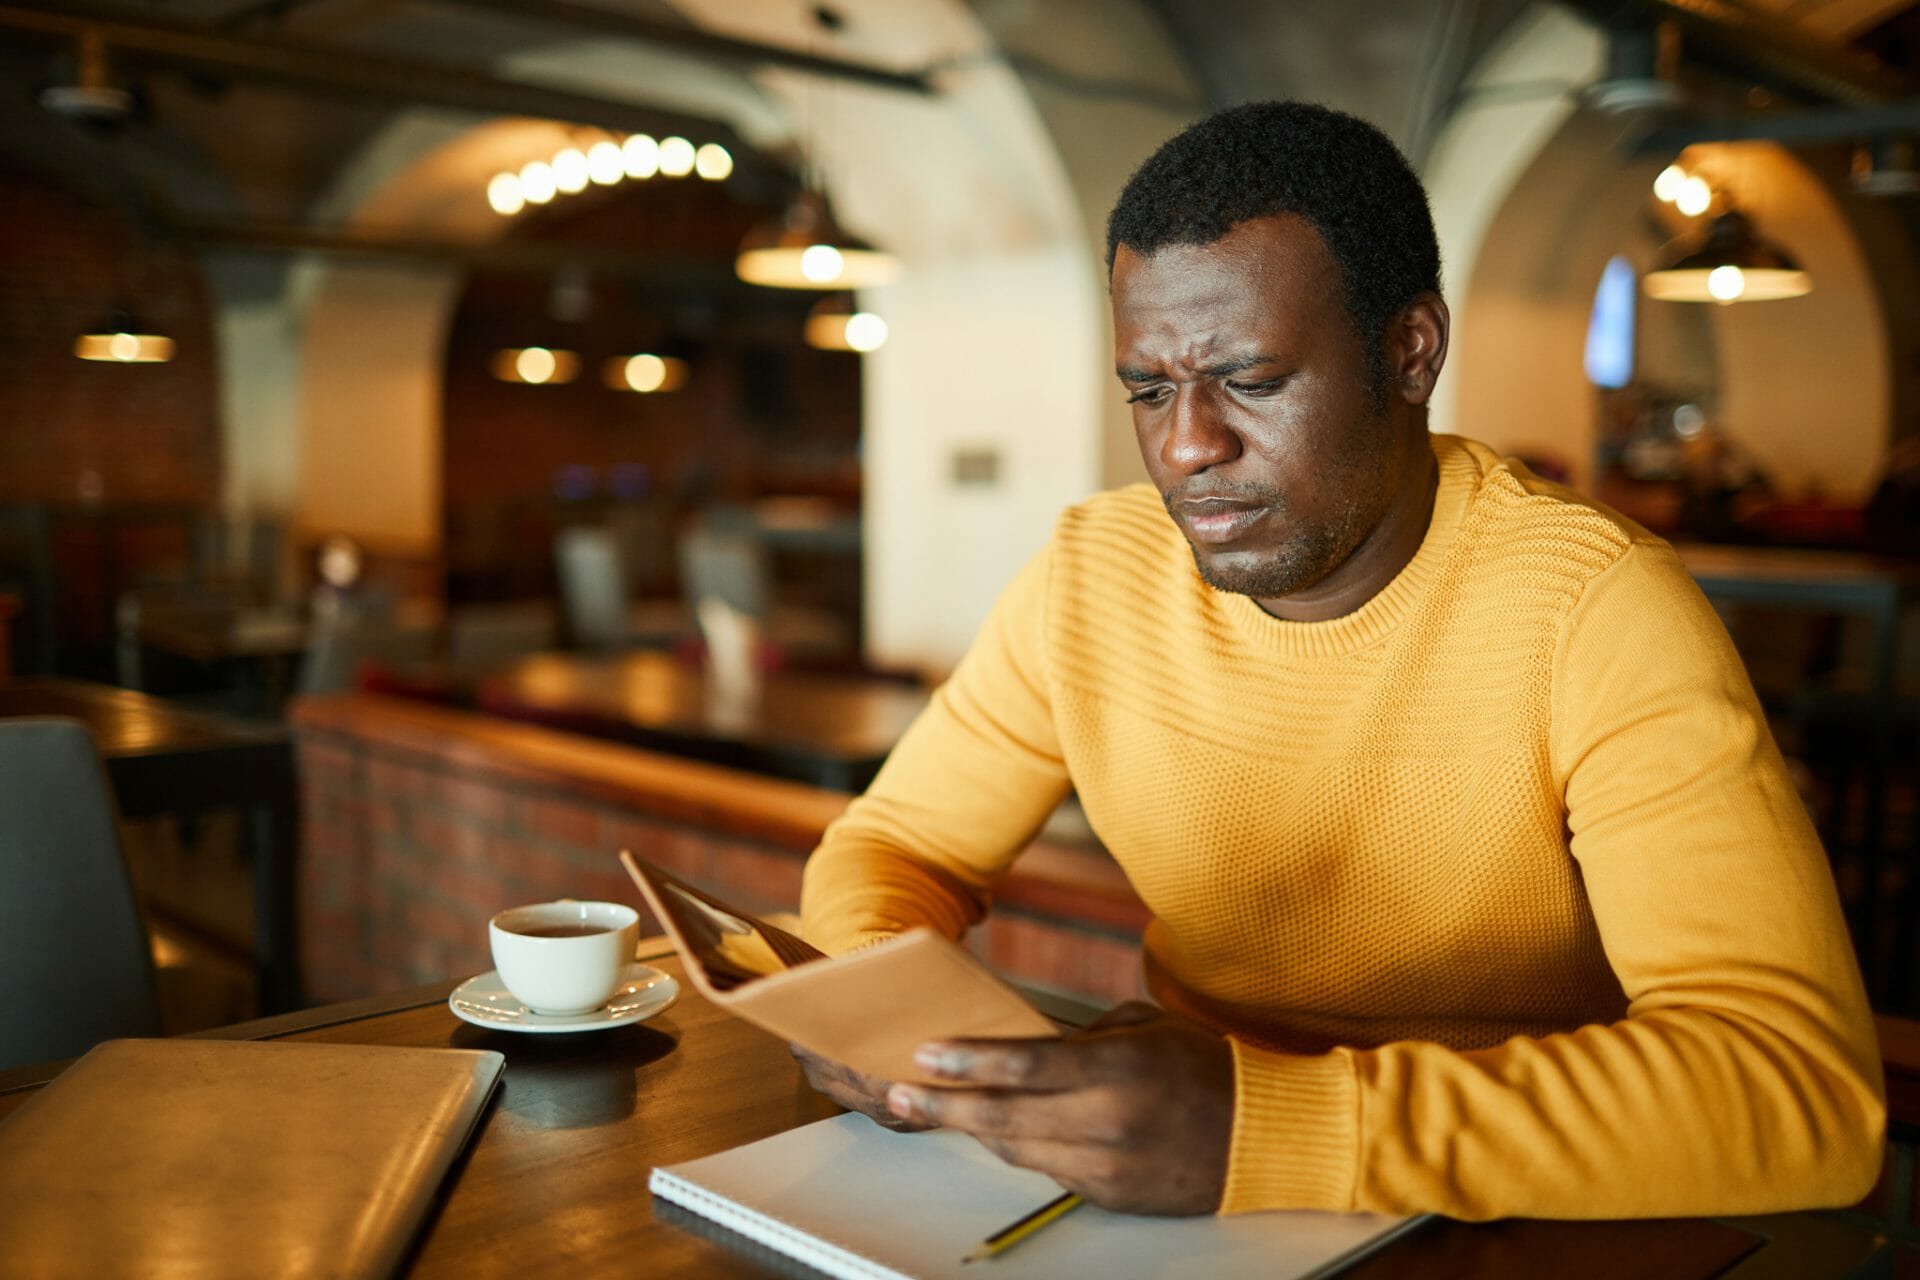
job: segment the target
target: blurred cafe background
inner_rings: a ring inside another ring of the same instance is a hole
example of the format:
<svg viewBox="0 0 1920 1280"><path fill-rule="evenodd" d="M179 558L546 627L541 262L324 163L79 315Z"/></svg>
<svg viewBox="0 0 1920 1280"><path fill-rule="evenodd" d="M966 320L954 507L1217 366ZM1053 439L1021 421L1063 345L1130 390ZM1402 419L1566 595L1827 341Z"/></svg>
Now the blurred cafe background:
<svg viewBox="0 0 1920 1280"><path fill-rule="evenodd" d="M1878 1008L1916 1010L1920 767L1920 5L1901 0L861 0L22 0L0 9L0 718L73 714L92 728L120 826L0 872L0 901L53 892L120 895L158 972L157 1025L176 1031L485 970L485 919L507 904L558 896L631 898L612 853L626 846L755 910L792 911L805 851L880 761L1064 504L1143 476L1110 365L1103 218L1134 163L1210 108L1262 96L1317 98L1381 124L1429 185L1456 329L1432 428L1481 438L1672 538L1734 634L1830 852ZM1142 908L1069 803L1017 863L974 947L1025 981L1103 1004L1135 994ZM0 756L0 810L27 775Z"/></svg>

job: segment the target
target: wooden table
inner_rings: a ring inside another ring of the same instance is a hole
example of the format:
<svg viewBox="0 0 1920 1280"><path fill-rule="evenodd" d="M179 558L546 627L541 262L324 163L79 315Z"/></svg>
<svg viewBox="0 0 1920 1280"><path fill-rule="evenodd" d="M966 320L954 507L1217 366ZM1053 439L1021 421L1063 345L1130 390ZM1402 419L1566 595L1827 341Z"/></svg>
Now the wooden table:
<svg viewBox="0 0 1920 1280"><path fill-rule="evenodd" d="M225 611L157 609L141 614L135 634L142 644L207 666L235 660L293 659L303 653L309 643L310 623L300 610L285 606L244 606Z"/></svg>
<svg viewBox="0 0 1920 1280"><path fill-rule="evenodd" d="M724 1013L685 987L677 1005L643 1025L580 1036L525 1036L475 1028L455 1019L445 1004L452 983L202 1033L210 1037L497 1049L508 1057L503 1092L413 1256L410 1276L466 1279L633 1274L660 1280L814 1274L799 1268L773 1270L718 1241L718 1229L680 1214L657 1216L646 1186L650 1168L706 1155L834 1114L837 1109L809 1089L781 1042ZM1674 1280L1852 1277L1886 1261L1883 1243L1868 1231L1815 1213L1730 1223L1690 1220L1608 1223L1507 1222L1480 1226L1435 1221L1344 1274L1364 1280L1464 1277L1616 1280L1620 1276L1670 1277ZM0 1073L0 1119L58 1070L57 1065ZM683 971L655 942L641 954L678 979Z"/></svg>
<svg viewBox="0 0 1920 1280"><path fill-rule="evenodd" d="M123 817L192 814L229 805L243 814L253 872L254 932L251 957L259 980L261 1008L273 1012L295 1008L300 1002L295 925L296 854L298 834L297 799L291 736L282 728L186 710L148 695L81 680L37 676L0 681L0 717L59 716L82 720L94 738Z"/></svg>
<svg viewBox="0 0 1920 1280"><path fill-rule="evenodd" d="M278 715L293 685L297 665L311 644L312 624L302 609L284 605L241 605L224 608L158 607L142 610L132 635L121 640L187 662L206 670L219 670L230 685L230 710L253 717ZM121 680L130 679L123 665Z"/></svg>
<svg viewBox="0 0 1920 1280"><path fill-rule="evenodd" d="M893 679L778 671L765 673L755 690L732 697L701 669L660 651L636 651L617 655L539 654L477 679L473 701L482 709L500 715L623 741L647 748L847 792L863 791L927 699L923 691Z"/></svg>

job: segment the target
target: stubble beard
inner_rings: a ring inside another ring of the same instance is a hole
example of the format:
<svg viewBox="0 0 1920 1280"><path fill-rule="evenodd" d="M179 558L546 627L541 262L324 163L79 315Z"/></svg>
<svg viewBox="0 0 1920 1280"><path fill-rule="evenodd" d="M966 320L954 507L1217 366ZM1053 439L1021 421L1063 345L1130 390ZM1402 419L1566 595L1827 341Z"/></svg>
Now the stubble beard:
<svg viewBox="0 0 1920 1280"><path fill-rule="evenodd" d="M1264 561L1252 564L1214 564L1195 546L1190 547L1201 579L1216 590L1263 599L1279 599L1313 587L1342 565L1364 536L1361 506L1357 500L1348 500L1337 519L1314 528L1302 529L1290 536ZM1273 518L1285 518L1284 503L1272 503Z"/></svg>
<svg viewBox="0 0 1920 1280"><path fill-rule="evenodd" d="M1349 495L1334 517L1315 526L1295 528L1266 558L1253 563L1215 563L1190 539L1190 547L1201 579L1214 589L1261 599L1278 599L1312 588L1341 566L1367 538L1387 506L1381 486L1390 483L1385 477L1400 465L1384 429L1384 414L1367 425L1372 429L1329 464L1330 479ZM1285 522L1291 515L1285 494L1261 484L1235 488L1234 495L1267 507L1273 522ZM1162 497L1171 516L1177 494L1169 491Z"/></svg>

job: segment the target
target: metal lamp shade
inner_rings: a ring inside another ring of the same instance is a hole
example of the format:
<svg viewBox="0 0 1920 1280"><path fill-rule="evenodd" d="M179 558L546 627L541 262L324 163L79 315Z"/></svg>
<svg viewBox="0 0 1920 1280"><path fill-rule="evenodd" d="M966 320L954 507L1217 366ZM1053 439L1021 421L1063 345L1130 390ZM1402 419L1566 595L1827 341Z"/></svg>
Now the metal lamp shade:
<svg viewBox="0 0 1920 1280"><path fill-rule="evenodd" d="M121 306L115 309L107 322L77 337L73 349L74 355L85 360L118 363L162 363L172 360L176 346L172 338L153 332L129 311Z"/></svg>
<svg viewBox="0 0 1920 1280"><path fill-rule="evenodd" d="M897 259L850 234L836 224L821 194L806 190L795 197L779 218L754 227L743 241L736 262L736 274L746 282L770 287L828 290L858 289L885 284L897 278L901 270Z"/></svg>
<svg viewBox="0 0 1920 1280"><path fill-rule="evenodd" d="M1734 209L1715 217L1698 247L1685 251L1677 240L1662 251L1661 264L1643 278L1642 289L1651 298L1671 301L1724 303L1786 299L1808 294L1813 287L1810 275L1787 252L1757 236L1750 218Z"/></svg>

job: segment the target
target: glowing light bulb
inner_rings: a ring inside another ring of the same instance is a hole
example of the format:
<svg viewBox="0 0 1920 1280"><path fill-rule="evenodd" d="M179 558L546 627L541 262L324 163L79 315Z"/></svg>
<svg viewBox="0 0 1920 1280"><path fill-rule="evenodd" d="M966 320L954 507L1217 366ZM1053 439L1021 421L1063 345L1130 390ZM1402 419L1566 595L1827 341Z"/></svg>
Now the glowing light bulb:
<svg viewBox="0 0 1920 1280"><path fill-rule="evenodd" d="M487 188L487 199L494 212L503 216L510 216L519 212L526 203L518 176L512 173L503 172L495 175L489 182Z"/></svg>
<svg viewBox="0 0 1920 1280"><path fill-rule="evenodd" d="M815 244L807 247L801 254L800 263L801 274L809 281L822 285L835 280L843 273L844 259L840 251L831 245Z"/></svg>
<svg viewBox="0 0 1920 1280"><path fill-rule="evenodd" d="M1716 301L1724 303L1733 301L1744 295L1746 284L1744 273L1738 266L1723 265L1713 269L1708 275L1706 283L1707 291Z"/></svg>
<svg viewBox="0 0 1920 1280"><path fill-rule="evenodd" d="M557 362L551 350L539 347L527 347L519 353L515 361L515 369L521 380L529 384L543 384L552 377L557 367Z"/></svg>
<svg viewBox="0 0 1920 1280"><path fill-rule="evenodd" d="M1664 203L1673 203L1688 176L1677 164L1671 164L1664 168L1655 179L1653 185L1653 193L1656 198Z"/></svg>
<svg viewBox="0 0 1920 1280"><path fill-rule="evenodd" d="M108 346L108 352L112 359L123 362L133 361L139 356L141 346L139 338L132 334L119 331L111 336Z"/></svg>
<svg viewBox="0 0 1920 1280"><path fill-rule="evenodd" d="M695 170L702 179L713 181L722 181L730 175L734 167L731 155L723 146L715 143L707 143L699 147L695 156Z"/></svg>
<svg viewBox="0 0 1920 1280"><path fill-rule="evenodd" d="M660 356L652 354L637 354L626 360L624 372L627 385L637 392L648 393L657 391L665 384L667 373L666 363Z"/></svg>
<svg viewBox="0 0 1920 1280"><path fill-rule="evenodd" d="M686 138L671 136L659 142L658 165L660 173L672 177L682 177L693 171L696 161L696 149Z"/></svg>
<svg viewBox="0 0 1920 1280"><path fill-rule="evenodd" d="M1697 175L1685 178L1676 193L1674 203L1680 212L1690 217L1704 213L1711 204L1713 190L1704 179Z"/></svg>
<svg viewBox="0 0 1920 1280"><path fill-rule="evenodd" d="M552 163L555 185L561 193L576 194L585 189L591 179L586 155L577 148L568 148L557 153Z"/></svg>
<svg viewBox="0 0 1920 1280"><path fill-rule="evenodd" d="M866 312L857 312L847 318L845 329L845 341L853 351L868 352L878 349L887 339L889 331L885 321L878 315Z"/></svg>
<svg viewBox="0 0 1920 1280"><path fill-rule="evenodd" d="M520 192L526 202L536 204L545 204L553 199L558 189L552 168L545 162L535 160L522 167L519 176Z"/></svg>
<svg viewBox="0 0 1920 1280"><path fill-rule="evenodd" d="M586 154L586 160L591 181L599 185L616 185L626 174L625 158L621 146L610 141L602 141L593 144Z"/></svg>
<svg viewBox="0 0 1920 1280"><path fill-rule="evenodd" d="M626 138L622 148L626 175L630 178L642 179L649 178L659 171L660 146L650 135L636 134Z"/></svg>

